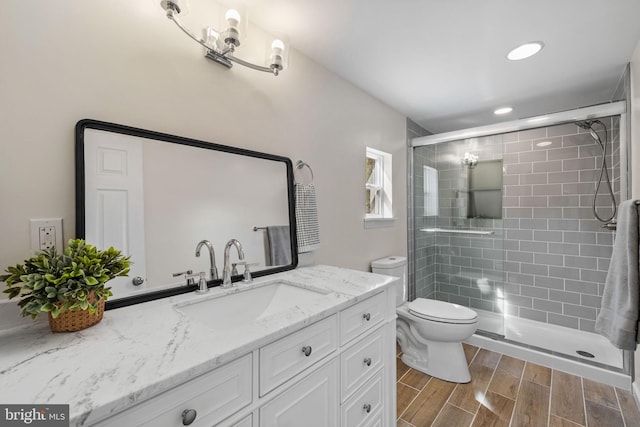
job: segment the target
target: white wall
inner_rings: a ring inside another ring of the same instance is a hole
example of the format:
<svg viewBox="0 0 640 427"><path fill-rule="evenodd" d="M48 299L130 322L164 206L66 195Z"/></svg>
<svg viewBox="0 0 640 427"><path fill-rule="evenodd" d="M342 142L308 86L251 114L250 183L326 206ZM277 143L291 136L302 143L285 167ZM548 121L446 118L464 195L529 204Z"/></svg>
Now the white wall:
<svg viewBox="0 0 640 427"><path fill-rule="evenodd" d="M634 54L631 60L631 112L630 116L631 124L631 177L632 193L631 198L636 199L640 199L640 41L636 47ZM634 392L636 398L640 403L640 351L636 350L635 355L635 369Z"/></svg>
<svg viewBox="0 0 640 427"><path fill-rule="evenodd" d="M317 187L322 248L315 254L315 262L366 270L370 260L391 254L406 254L406 118L293 49L288 70L277 77L236 66L229 71L203 58L203 50L167 20L157 1L4 0L0 17L0 225L0 272L29 256L29 218L63 217L65 240L75 236L74 185L74 126L79 119L90 118L287 156L295 160L302 159L312 166ZM388 229L363 229L364 192L364 158L366 145L393 153L395 225ZM218 19L208 19L208 0L191 0L187 23L197 30ZM247 42L247 54L262 58L266 36L254 28L255 46Z"/></svg>

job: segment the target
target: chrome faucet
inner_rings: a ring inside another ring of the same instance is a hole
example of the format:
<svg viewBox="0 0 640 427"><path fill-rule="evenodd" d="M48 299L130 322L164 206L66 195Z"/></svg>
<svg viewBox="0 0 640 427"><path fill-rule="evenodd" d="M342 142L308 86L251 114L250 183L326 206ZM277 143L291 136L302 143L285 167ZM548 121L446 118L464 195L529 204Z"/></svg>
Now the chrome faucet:
<svg viewBox="0 0 640 427"><path fill-rule="evenodd" d="M203 240L198 243L196 249L195 256L199 258L202 246L206 246L209 251L210 261L210 280L216 280L219 278L215 260L215 253L212 244L207 240Z"/></svg>
<svg viewBox="0 0 640 427"><path fill-rule="evenodd" d="M244 254L242 246L240 242L235 239L230 239L225 246L224 255L223 280L221 287L226 288L233 286L231 279L232 272L231 271L231 267L229 261L229 254L231 246L235 246L238 253L239 259L240 261L244 261Z"/></svg>

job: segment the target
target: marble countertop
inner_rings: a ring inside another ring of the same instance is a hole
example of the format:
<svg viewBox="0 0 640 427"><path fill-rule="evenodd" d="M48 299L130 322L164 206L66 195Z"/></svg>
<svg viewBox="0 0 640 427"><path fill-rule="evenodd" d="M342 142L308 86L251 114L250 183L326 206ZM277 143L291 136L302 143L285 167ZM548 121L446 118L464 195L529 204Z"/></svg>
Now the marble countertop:
<svg viewBox="0 0 640 427"><path fill-rule="evenodd" d="M37 322L0 331L0 404L70 404L70 426L89 425L180 384L359 301L389 286L395 278L329 266L311 266L260 278L249 284L240 283L230 289L211 288L209 293L201 295L191 293L107 311L99 324L75 333L51 333L46 322ZM176 307L204 299L217 297L274 282L279 280L327 292L318 298L294 306L253 323L227 329L214 329L185 315Z"/></svg>

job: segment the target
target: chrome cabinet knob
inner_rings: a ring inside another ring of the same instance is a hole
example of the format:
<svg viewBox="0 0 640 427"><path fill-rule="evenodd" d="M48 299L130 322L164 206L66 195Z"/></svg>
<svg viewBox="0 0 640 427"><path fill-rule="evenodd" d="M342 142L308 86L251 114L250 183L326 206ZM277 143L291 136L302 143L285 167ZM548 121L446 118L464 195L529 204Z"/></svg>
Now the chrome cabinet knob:
<svg viewBox="0 0 640 427"><path fill-rule="evenodd" d="M144 279L142 277L138 276L134 278L133 277L132 284L135 286L139 286L143 284L144 283Z"/></svg>
<svg viewBox="0 0 640 427"><path fill-rule="evenodd" d="M372 360L371 358L365 358L364 361L364 365L365 363L368 367L371 366Z"/></svg>
<svg viewBox="0 0 640 427"><path fill-rule="evenodd" d="M195 420L197 416L197 411L194 409L187 409L182 412L182 424L186 426L192 424Z"/></svg>
<svg viewBox="0 0 640 427"><path fill-rule="evenodd" d="M366 413L370 413L371 409L372 409L370 404L367 403L363 405L363 409Z"/></svg>
<svg viewBox="0 0 640 427"><path fill-rule="evenodd" d="M310 346L304 346L302 349L302 353L307 357L311 355L312 351L312 347Z"/></svg>
<svg viewBox="0 0 640 427"><path fill-rule="evenodd" d="M363 314L363 319L367 321L370 321L371 317L371 314L370 313L367 313Z"/></svg>

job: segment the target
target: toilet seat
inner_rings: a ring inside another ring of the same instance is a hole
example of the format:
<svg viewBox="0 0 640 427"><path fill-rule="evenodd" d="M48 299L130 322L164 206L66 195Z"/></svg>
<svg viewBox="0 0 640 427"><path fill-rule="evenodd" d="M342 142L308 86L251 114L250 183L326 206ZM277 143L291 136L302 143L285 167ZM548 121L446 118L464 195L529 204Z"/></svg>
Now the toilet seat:
<svg viewBox="0 0 640 427"><path fill-rule="evenodd" d="M477 322L478 316L476 312L468 308L456 304L430 299L419 298L407 304L410 314L423 319L444 323L457 324L469 324Z"/></svg>

